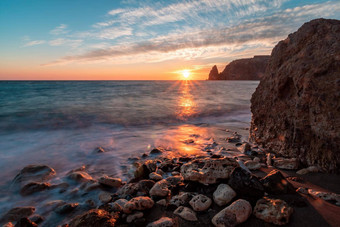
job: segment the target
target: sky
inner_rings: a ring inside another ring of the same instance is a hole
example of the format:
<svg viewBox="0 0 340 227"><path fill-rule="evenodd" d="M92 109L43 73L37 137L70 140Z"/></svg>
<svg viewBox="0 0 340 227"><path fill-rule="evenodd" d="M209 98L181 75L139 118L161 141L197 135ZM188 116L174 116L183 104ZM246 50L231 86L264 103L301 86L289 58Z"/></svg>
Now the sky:
<svg viewBox="0 0 340 227"><path fill-rule="evenodd" d="M211 68L216 64L221 71L231 60L269 54L278 41L285 39L289 34L295 31L304 23L317 18L340 19L340 1L304 0L189 0L182 1L168 0L159 1L145 0L104 0L98 1L86 0L0 0L0 80L174 80L182 78L182 72L190 72L190 79L206 79Z"/></svg>

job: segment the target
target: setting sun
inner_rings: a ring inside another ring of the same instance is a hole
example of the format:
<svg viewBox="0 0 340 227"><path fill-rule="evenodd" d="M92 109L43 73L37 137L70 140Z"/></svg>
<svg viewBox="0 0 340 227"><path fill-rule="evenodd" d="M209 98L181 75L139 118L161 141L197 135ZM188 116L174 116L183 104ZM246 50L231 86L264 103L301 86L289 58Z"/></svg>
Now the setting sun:
<svg viewBox="0 0 340 227"><path fill-rule="evenodd" d="M190 75L190 71L188 70L183 70L182 72L182 76L186 79L188 79Z"/></svg>

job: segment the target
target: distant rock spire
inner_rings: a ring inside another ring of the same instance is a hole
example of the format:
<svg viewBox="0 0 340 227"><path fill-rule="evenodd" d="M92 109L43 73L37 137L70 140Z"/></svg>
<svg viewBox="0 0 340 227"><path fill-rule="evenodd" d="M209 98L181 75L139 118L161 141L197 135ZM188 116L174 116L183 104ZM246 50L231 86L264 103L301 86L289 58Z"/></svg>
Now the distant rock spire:
<svg viewBox="0 0 340 227"><path fill-rule="evenodd" d="M218 70L216 65L214 65L211 70L209 74L209 80L218 80L218 76L219 76Z"/></svg>

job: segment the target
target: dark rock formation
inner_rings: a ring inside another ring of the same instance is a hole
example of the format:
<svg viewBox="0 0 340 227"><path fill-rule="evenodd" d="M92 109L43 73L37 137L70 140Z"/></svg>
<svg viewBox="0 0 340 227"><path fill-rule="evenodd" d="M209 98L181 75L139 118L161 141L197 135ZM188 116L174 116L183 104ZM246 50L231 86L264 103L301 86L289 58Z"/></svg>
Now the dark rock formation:
<svg viewBox="0 0 340 227"><path fill-rule="evenodd" d="M216 66L214 66L210 72L209 76L209 80L260 80L263 76L265 72L268 62L270 56L255 56L252 58L240 59L232 61L232 62L227 65L223 71L219 74L218 73Z"/></svg>
<svg viewBox="0 0 340 227"><path fill-rule="evenodd" d="M278 194L291 193L295 192L294 188L286 179L282 174L281 172L277 170L274 170L270 172L270 173L260 180L261 184L262 183L265 188L266 192L273 194Z"/></svg>
<svg viewBox="0 0 340 227"><path fill-rule="evenodd" d="M95 226L111 227L115 226L116 219L111 215L107 211L98 209L94 209L87 212L81 215L77 216L70 222L69 226L72 227L76 227Z"/></svg>
<svg viewBox="0 0 340 227"><path fill-rule="evenodd" d="M304 24L298 31L289 35L287 39L279 42L273 50L271 56L266 73L252 97L251 102L252 120L250 132L251 139L276 153L290 157L296 157L303 165L318 165L330 171L338 170L340 162L340 59L340 20L317 19Z"/></svg>

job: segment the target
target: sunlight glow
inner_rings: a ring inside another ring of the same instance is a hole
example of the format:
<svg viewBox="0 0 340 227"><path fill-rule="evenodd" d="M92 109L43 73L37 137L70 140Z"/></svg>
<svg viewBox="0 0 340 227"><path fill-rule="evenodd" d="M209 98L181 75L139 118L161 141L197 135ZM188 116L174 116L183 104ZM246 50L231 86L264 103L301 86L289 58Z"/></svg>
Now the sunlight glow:
<svg viewBox="0 0 340 227"><path fill-rule="evenodd" d="M182 76L186 79L188 79L190 75L190 71L188 70L183 70L182 72Z"/></svg>

